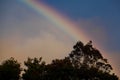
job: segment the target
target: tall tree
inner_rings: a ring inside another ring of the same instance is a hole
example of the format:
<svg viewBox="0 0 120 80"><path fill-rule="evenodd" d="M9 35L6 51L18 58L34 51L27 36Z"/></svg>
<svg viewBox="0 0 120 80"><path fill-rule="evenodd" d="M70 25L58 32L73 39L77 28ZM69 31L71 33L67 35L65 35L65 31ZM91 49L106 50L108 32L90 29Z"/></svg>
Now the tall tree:
<svg viewBox="0 0 120 80"><path fill-rule="evenodd" d="M0 66L0 80L19 80L20 76L21 68L20 67L20 63L16 62L18 61L16 60L15 59L11 57L11 58L3 62Z"/></svg>
<svg viewBox="0 0 120 80"><path fill-rule="evenodd" d="M77 44L73 46L73 50L72 51L69 55L69 57L71 61L74 68L77 69L77 73L79 73L76 75L79 75L79 79L92 80L96 79L101 80L118 80L118 77L116 75L109 73L111 72L113 68L112 67L108 62L107 59L104 58L100 52L100 51L93 47L92 42L92 41L89 42L85 45L80 41L76 43Z"/></svg>

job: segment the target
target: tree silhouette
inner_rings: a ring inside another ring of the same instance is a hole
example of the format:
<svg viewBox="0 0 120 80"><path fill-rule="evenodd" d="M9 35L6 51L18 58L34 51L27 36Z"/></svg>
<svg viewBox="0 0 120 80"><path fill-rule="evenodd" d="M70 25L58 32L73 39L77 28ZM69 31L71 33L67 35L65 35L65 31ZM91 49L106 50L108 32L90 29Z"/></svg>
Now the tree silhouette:
<svg viewBox="0 0 120 80"><path fill-rule="evenodd" d="M3 62L0 66L0 80L19 80L20 76L21 68L20 67L20 63L16 62L18 61L16 60L15 59L11 57L11 58Z"/></svg>
<svg viewBox="0 0 120 80"><path fill-rule="evenodd" d="M115 75L110 73L113 68L112 67L108 62L107 59L104 58L100 52L100 51L93 47L92 42L92 41L89 42L85 45L80 41L76 43L77 44L73 46L74 51L73 49L72 51L69 55L69 57L71 61L74 68L77 69L78 73L77 71L78 74L76 74L80 76L78 76L79 78L79 80L81 79L90 80L97 80L95 79L100 80L118 80L118 77Z"/></svg>
<svg viewBox="0 0 120 80"><path fill-rule="evenodd" d="M69 58L66 57L65 59L57 59L52 61L52 63L47 65L47 76L45 77L49 78L46 80L69 80L73 79L73 75L72 77L73 73L73 69L74 69L71 62L70 62Z"/></svg>
<svg viewBox="0 0 120 80"><path fill-rule="evenodd" d="M31 59L33 58L28 58L28 60L24 62L24 64L27 68L28 69L24 69L25 74L24 72L23 76L23 80L43 80L45 73L45 63L46 62L42 61L42 57L38 58L40 59L36 58Z"/></svg>
<svg viewBox="0 0 120 80"><path fill-rule="evenodd" d="M58 59L52 60L52 62L51 63L46 65L44 61L43 63L41 60L42 58L39 59L35 58L34 59L28 58L28 60L24 62L25 66L27 66L27 69L23 70L26 72L23 75L23 79L26 80L118 80L118 78L113 72L113 74L111 73L112 69L111 65L108 63L107 59L105 59L97 49L93 47L92 42L92 41L89 42L85 45L80 41L76 43L77 44L73 46L73 49L69 55L63 59Z"/></svg>
<svg viewBox="0 0 120 80"><path fill-rule="evenodd" d="M54 59L50 64L46 64L43 60L42 62L42 57L38 58L28 58L27 61L24 61L24 65L27 67L24 69L24 73L22 75L22 79L25 80L119 80L115 73L112 73L113 68L112 67L109 63L107 59L103 57L99 50L93 47L92 42L93 41L90 41L86 44L84 44L80 41L73 46L73 49L68 56L62 59ZM20 65L14 58L10 58L10 59L3 62L0 66L0 80L18 80L20 76L19 75L21 71Z"/></svg>

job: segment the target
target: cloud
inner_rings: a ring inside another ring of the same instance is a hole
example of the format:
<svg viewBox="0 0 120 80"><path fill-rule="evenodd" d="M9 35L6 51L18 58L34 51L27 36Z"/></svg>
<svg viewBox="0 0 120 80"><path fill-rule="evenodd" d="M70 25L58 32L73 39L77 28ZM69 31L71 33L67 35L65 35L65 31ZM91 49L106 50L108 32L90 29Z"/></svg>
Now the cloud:
<svg viewBox="0 0 120 80"><path fill-rule="evenodd" d="M7 3L6 6L8 7L5 12L6 13L7 11L7 14L2 14L2 21L0 21L1 25L2 24L0 28L0 62L11 57L13 57L23 63L24 60L28 57L40 57L42 56L45 61L49 62L53 59L58 58L62 58L66 56L71 51L73 44L73 43L70 37L61 30L53 23L52 23L40 14L35 13L33 10L28 9L28 7L26 7L12 3L13 5L9 7Z"/></svg>
<svg viewBox="0 0 120 80"><path fill-rule="evenodd" d="M0 41L0 44L3 46L0 46L0 59L2 60L6 59L10 57L14 57L20 61L21 62L22 62L26 59L28 58L26 57L40 57L42 56L45 61L49 62L53 59L58 58L62 58L66 56L70 52L71 48L72 48L70 43L68 42L63 42L57 39L57 37L51 34L48 33L44 34L44 37L40 37L30 38L23 41L25 42L19 42L22 41L22 38L18 40L17 41L17 36L15 39L15 36L13 40L13 37L11 40L9 37L9 40Z"/></svg>
<svg viewBox="0 0 120 80"><path fill-rule="evenodd" d="M58 27L49 21L42 17L41 18L41 14L39 17L35 15L29 15L29 17L25 18L25 20L24 21L20 20L19 19L18 17L14 16L13 15L12 20L8 21L3 21L4 23L5 24L1 26L5 29L2 30L2 35L0 35L0 62L11 57L15 57L18 60L23 63L23 61L27 59L27 57L40 57L42 56L45 61L49 62L53 59L58 58L62 58L64 57L70 52L73 45L73 43L69 35L68 37L63 31L58 29ZM12 25L9 25L10 24Z"/></svg>

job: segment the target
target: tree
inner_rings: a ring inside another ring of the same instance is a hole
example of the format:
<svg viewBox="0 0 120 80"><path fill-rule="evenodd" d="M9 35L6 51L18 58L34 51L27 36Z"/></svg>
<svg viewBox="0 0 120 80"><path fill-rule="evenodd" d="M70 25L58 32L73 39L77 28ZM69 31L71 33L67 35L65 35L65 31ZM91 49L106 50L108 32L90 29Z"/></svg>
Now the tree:
<svg viewBox="0 0 120 80"><path fill-rule="evenodd" d="M70 54L66 57L62 59L54 59L50 64L46 64L44 63L46 62L42 61L42 57L38 58L28 58L27 61L24 61L24 65L27 67L24 69L24 73L22 75L22 79L25 80L118 80L118 78L115 74L115 73L110 72L113 70L112 66L111 66L106 58L104 58L100 52L100 51L93 47L92 42L93 41L91 41L84 45L81 41L78 41L73 47L73 49ZM20 78L20 73L22 69L20 67L20 63L16 62L18 61L13 58L11 58L3 62L0 66L0 80L19 80Z"/></svg>
<svg viewBox="0 0 120 80"><path fill-rule="evenodd" d="M38 60L38 58L32 58L34 59L28 58L28 60L24 62L24 63L27 68L27 69L24 70L25 73L23 75L23 80L118 80L118 77L113 73L111 73L112 69L112 67L108 62L108 60L104 58L100 52L100 51L93 47L92 42L92 41L89 42L85 45L80 41L76 43L77 44L73 46L73 49L70 54L66 57L62 59L58 59L52 60L52 62L51 63L46 65L44 61L43 62L41 56Z"/></svg>
<svg viewBox="0 0 120 80"><path fill-rule="evenodd" d="M25 74L24 72L23 76L23 80L43 80L45 77L44 76L46 72L45 71L45 63L46 62L42 61L42 57L38 58L40 59L36 58L31 59L33 58L28 58L28 60L24 62L24 64L27 68L28 69L24 69Z"/></svg>
<svg viewBox="0 0 120 80"><path fill-rule="evenodd" d="M20 76L21 68L20 67L20 63L16 62L18 61L16 60L12 57L11 58L3 62L0 66L0 80L19 80Z"/></svg>
<svg viewBox="0 0 120 80"><path fill-rule="evenodd" d="M95 79L100 80L118 80L118 77L115 75L113 74L115 73L111 74L112 69L113 69L111 65L108 63L107 59L104 58L100 52L100 51L93 47L92 42L92 41L89 42L85 45L80 41L76 43L77 44L73 46L73 50L72 51L69 55L68 57L69 57L71 61L74 68L78 70L77 71L75 74L80 76L76 76L80 79L78 80L82 79L89 80L97 80Z"/></svg>
<svg viewBox="0 0 120 80"><path fill-rule="evenodd" d="M73 76L73 69L74 69L71 62L70 62L69 58L65 57L65 59L56 59L52 61L52 63L47 65L47 77L46 75L47 79L48 80L72 80L70 79L74 80L72 74Z"/></svg>

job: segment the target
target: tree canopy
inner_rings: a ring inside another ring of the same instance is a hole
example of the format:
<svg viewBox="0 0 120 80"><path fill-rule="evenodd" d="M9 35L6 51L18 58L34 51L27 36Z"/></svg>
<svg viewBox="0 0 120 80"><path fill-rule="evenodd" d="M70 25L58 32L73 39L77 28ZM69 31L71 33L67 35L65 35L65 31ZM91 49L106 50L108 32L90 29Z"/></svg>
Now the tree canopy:
<svg viewBox="0 0 120 80"><path fill-rule="evenodd" d="M18 61L16 60L12 57L11 58L3 62L0 66L0 80L18 80L20 77L20 73L22 69L20 67L20 63L16 62Z"/></svg>
<svg viewBox="0 0 120 80"><path fill-rule="evenodd" d="M111 73L112 69L113 69L111 65L109 64L107 59L103 57L99 50L97 50L97 49L93 47L92 42L92 41L89 42L85 45L80 41L76 43L77 44L73 46L73 49L69 55L69 57L71 61L74 68L77 69L78 73L77 71L78 75L77 73L78 76L77 76L79 80L83 79L88 80L97 80L95 79L100 80L118 80L118 77L113 73Z"/></svg>
<svg viewBox="0 0 120 80"><path fill-rule="evenodd" d="M28 58L28 60L24 62L24 63L27 68L28 69L24 69L25 74L24 72L23 76L23 79L26 80L43 80L46 70L45 72L45 66L46 68L45 62L42 62L42 58L40 56L39 60L38 58L33 58L35 59Z"/></svg>
<svg viewBox="0 0 120 80"><path fill-rule="evenodd" d="M119 79L115 73L112 73L113 68L112 67L109 63L107 59L103 57L99 50L93 47L92 42L93 41L91 41L86 44L84 44L80 41L79 41L73 46L73 50L69 53L69 55L62 59L56 59L52 60L52 62L48 64L45 63L45 61L42 61L42 57L38 58L28 58L27 61L24 61L24 65L27 67L23 70L24 72L22 75L22 79L25 80L119 80ZM21 70L20 65L14 58L10 58L10 59L3 62L0 66L0 80L18 80L20 76L19 75Z"/></svg>

